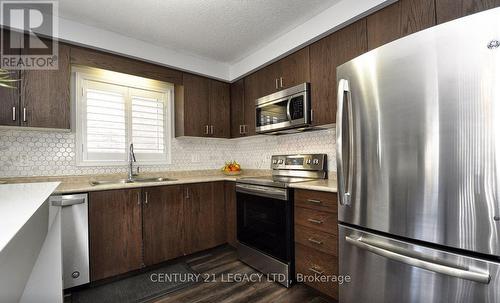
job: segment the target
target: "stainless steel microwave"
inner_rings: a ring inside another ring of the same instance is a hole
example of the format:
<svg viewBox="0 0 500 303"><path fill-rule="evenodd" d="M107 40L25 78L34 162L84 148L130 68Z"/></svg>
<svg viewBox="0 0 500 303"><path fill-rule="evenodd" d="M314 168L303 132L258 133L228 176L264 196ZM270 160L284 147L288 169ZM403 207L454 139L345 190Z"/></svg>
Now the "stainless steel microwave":
<svg viewBox="0 0 500 303"><path fill-rule="evenodd" d="M311 123L310 100L310 83L305 83L262 97L256 100L256 133L280 133L282 130L285 133L292 132L295 130L309 127Z"/></svg>

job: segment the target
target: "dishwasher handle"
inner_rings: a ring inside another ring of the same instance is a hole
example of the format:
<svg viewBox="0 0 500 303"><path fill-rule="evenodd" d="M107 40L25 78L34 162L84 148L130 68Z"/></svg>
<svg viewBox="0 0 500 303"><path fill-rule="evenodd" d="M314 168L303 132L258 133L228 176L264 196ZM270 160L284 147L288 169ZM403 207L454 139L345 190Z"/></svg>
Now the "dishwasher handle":
<svg viewBox="0 0 500 303"><path fill-rule="evenodd" d="M86 202L86 199L84 198L66 198L62 197L61 199L57 199L52 201L52 206L54 206L65 207L80 204L82 204Z"/></svg>

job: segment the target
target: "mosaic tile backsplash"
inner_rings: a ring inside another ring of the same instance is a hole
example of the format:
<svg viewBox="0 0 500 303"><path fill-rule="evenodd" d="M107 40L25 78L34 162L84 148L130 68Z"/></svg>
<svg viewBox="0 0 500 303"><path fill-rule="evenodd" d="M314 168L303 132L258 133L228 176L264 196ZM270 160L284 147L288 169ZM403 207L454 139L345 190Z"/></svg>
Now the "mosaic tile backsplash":
<svg viewBox="0 0 500 303"><path fill-rule="evenodd" d="M326 153L328 160L328 168L330 172L335 171L335 129L324 130L280 136L258 136L236 139L186 138L172 139L171 154L172 160L170 165L140 166L143 172L213 169L220 168L227 160L235 160L241 163L243 169L269 169L271 156L275 154L316 153ZM0 133L0 177L72 175L104 174L113 173L125 173L127 170L126 166L112 166L86 167L76 166L75 139L74 133L51 132L27 130L3 129Z"/></svg>

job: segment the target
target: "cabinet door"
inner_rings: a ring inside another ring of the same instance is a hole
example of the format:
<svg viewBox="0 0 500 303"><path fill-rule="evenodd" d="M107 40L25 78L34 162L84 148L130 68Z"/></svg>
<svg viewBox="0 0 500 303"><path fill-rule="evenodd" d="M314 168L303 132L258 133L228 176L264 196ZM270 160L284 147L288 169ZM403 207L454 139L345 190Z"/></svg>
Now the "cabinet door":
<svg viewBox="0 0 500 303"><path fill-rule="evenodd" d="M438 24L462 17L485 10L493 8L500 6L500 0L436 0L436 16Z"/></svg>
<svg viewBox="0 0 500 303"><path fill-rule="evenodd" d="M432 26L436 24L434 0L401 0L372 14L367 17L368 41L368 49L370 50L405 36Z"/></svg>
<svg viewBox="0 0 500 303"><path fill-rule="evenodd" d="M183 255L184 250L183 243L183 193L181 185L176 186L163 186L147 188L143 188L143 208L144 262L147 266L178 257Z"/></svg>
<svg viewBox="0 0 500 303"><path fill-rule="evenodd" d="M212 183L202 183L186 185L185 190L184 216L185 220L185 254L189 254L217 246L226 242L225 227L225 215L223 182L214 182Z"/></svg>
<svg viewBox="0 0 500 303"><path fill-rule="evenodd" d="M236 199L235 182L225 182L225 198L226 220L226 227L227 241L231 246L236 246L237 242L237 238L236 229L237 231L236 222Z"/></svg>
<svg viewBox="0 0 500 303"><path fill-rule="evenodd" d="M26 110L26 115L20 114L22 121L21 125L32 127L70 129L70 47L59 42L58 65L58 70L25 70L21 72L21 99L22 111ZM30 52L26 50L25 54ZM43 40L49 43L47 40Z"/></svg>
<svg viewBox="0 0 500 303"><path fill-rule="evenodd" d="M95 192L91 192L89 196L89 222L90 244L90 265L91 281L95 281L101 279L113 276L137 269L141 268L142 264L142 227L141 204L141 189L132 189L130 190L116 190Z"/></svg>
<svg viewBox="0 0 500 303"><path fill-rule="evenodd" d="M366 20L362 19L322 39L310 46L311 83L312 121L313 125L322 125L335 123L337 102L336 67L362 54L367 51L366 34Z"/></svg>
<svg viewBox="0 0 500 303"><path fill-rule="evenodd" d="M258 79L251 74L244 79L244 104L245 128L247 136L255 135L256 119L255 102L258 97L259 93L259 86Z"/></svg>
<svg viewBox="0 0 500 303"><path fill-rule="evenodd" d="M245 125L244 96L244 78L230 84L230 93L231 107L230 105L231 113L231 138L235 138L239 137L244 136L243 129L243 125Z"/></svg>
<svg viewBox="0 0 500 303"><path fill-rule="evenodd" d="M210 124L211 126L210 135L214 137L221 138L230 138L230 90L229 85L230 84L214 80L209 80L209 95L210 117Z"/></svg>
<svg viewBox="0 0 500 303"><path fill-rule="evenodd" d="M19 114L20 107L19 100L19 82L13 82L9 85L15 88L0 87L0 125L16 126L20 125ZM16 35L16 38L20 39L20 35L17 34L6 29L0 29L0 39L2 39L2 45L7 45L10 38L11 40L11 35ZM20 73L16 70L11 70L10 75L11 79L20 79ZM19 51L18 55L21 53ZM1 61L1 55L0 58Z"/></svg>
<svg viewBox="0 0 500 303"><path fill-rule="evenodd" d="M184 86L184 109L183 113L184 125L184 136L198 136L196 137L208 136L209 114L209 84L208 79L200 76L189 74L184 74L183 80Z"/></svg>
<svg viewBox="0 0 500 303"><path fill-rule="evenodd" d="M278 61L278 76L277 74L278 82L278 90L289 88L305 82L309 82L310 80L309 48L310 47L306 47Z"/></svg>

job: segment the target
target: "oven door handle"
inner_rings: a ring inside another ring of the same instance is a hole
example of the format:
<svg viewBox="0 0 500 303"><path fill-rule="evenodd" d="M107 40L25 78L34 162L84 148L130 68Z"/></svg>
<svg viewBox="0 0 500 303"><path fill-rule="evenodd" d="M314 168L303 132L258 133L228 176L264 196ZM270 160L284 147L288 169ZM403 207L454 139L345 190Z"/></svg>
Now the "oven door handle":
<svg viewBox="0 0 500 303"><path fill-rule="evenodd" d="M288 200L288 190L281 188L276 188L264 186L260 186L245 184L241 184L237 183L236 186L236 192L264 197L269 198L286 201Z"/></svg>

